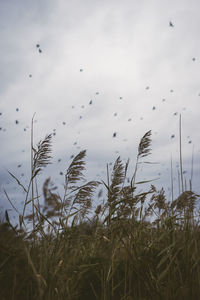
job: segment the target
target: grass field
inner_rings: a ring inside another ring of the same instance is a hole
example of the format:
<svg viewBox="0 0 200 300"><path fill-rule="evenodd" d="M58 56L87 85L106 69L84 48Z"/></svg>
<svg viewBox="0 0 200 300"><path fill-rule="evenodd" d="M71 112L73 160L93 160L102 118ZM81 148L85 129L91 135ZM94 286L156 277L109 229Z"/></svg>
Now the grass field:
<svg viewBox="0 0 200 300"><path fill-rule="evenodd" d="M50 161L51 157L51 135L46 136L34 149L32 144L32 174L28 186L24 187L20 181L12 174L11 175L25 192L24 206L22 211L19 215L19 226L12 225L7 210L5 214L5 221L0 224L0 300L17 299L73 300L84 299L115 300L167 300L200 299L200 234L198 202L200 197L191 190L185 190L182 183L182 193L175 199L167 199L163 189L159 190L153 185L146 191L138 193L136 177L138 165L142 159L150 154L151 130L142 137L139 145L135 169L129 183L127 179L127 172L129 165L129 160L125 165L119 156L114 164L111 174L107 171L107 182L92 181L85 183L84 179L85 159L86 152L82 151L75 157L66 171L64 191L62 196L58 194L56 188L49 178L43 184L43 202L38 195L37 180L39 174ZM103 202L99 192L99 202L97 207L93 207L93 199L100 188L104 190L106 197ZM26 211L28 205L32 207L31 214L27 215ZM10 202L9 195L5 194ZM181 177L180 182L184 183Z"/></svg>

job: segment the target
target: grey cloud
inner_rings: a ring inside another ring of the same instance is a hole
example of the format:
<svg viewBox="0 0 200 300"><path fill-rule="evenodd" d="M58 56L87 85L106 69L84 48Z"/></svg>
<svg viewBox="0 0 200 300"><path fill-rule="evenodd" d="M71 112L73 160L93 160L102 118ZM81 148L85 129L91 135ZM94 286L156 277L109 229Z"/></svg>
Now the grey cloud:
<svg viewBox="0 0 200 300"><path fill-rule="evenodd" d="M163 173L161 183L167 186L169 182L168 170L172 152L174 161L178 161L179 150L178 134L179 114L182 114L182 128L183 150L185 165L189 171L193 143L195 147L195 155L197 159L195 165L194 186L198 190L199 147L198 143L199 135L197 128L199 117L200 88L199 83L199 33L200 23L198 13L200 4L195 1L139 1L64 1L19 1L16 5L8 1L1 4L0 19L1 46L0 51L0 113L0 127L7 131L0 130L1 150L1 168L11 170L19 176L24 172L24 181L30 172L30 122L35 111L37 121L34 125L34 140L35 144L47 134L56 129L53 139L53 153L55 164L48 168L41 181L48 175L55 176L56 183L61 184L60 171L64 172L71 155L83 149L87 149L88 177L99 175L105 176L105 166L119 155L124 159L131 158L132 168L134 164L140 139L146 131L152 129L152 155L149 159L160 163L160 167L152 164L152 168L143 168L141 178ZM37 51L36 43L40 43L42 54ZM188 144L187 136L190 136L192 143ZM57 163L57 158L62 158L61 164ZM169 26L169 21L173 22L174 28ZM21 169L16 167L22 163ZM117 133L114 139L113 132Z"/></svg>

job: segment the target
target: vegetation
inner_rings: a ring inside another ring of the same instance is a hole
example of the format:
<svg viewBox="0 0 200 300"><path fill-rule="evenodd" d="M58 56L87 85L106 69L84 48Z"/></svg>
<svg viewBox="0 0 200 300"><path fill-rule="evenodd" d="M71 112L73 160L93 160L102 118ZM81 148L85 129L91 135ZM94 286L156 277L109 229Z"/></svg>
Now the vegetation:
<svg viewBox="0 0 200 300"><path fill-rule="evenodd" d="M64 191L62 197L57 191L55 186L49 177L43 184L44 205L40 205L41 200L38 194L37 181L38 175L51 160L51 135L49 135L34 148L32 143L31 168L31 177L27 188L11 173L11 175L25 192L25 199L22 213L18 212L19 218L19 226L12 225L6 210L6 222L0 224L0 299L5 300L39 299L58 300L67 299L71 300L86 299L111 300L158 300L199 299L200 291L200 234L198 204L199 196L190 190L183 190L177 199L167 200L163 189L158 190L152 185L147 192L137 192L137 186L136 177L138 164L142 163L141 159L150 154L151 130L143 136L139 145L135 169L131 180L127 182L127 173L129 161L124 165L119 156L114 164L111 175L107 167L107 182L90 181L86 183L84 178L85 160L86 151L82 151L75 157L65 173ZM98 206L94 208L93 201L97 188L100 188ZM102 188L107 193L106 200L102 201L101 192ZM31 205L33 213L26 215L26 209ZM9 195L5 192L14 209L18 211L10 200Z"/></svg>

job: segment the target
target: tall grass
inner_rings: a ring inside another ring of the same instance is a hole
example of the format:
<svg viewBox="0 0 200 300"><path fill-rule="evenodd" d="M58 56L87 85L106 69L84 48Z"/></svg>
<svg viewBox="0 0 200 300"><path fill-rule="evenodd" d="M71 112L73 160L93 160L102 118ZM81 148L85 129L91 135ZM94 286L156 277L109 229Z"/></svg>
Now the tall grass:
<svg viewBox="0 0 200 300"><path fill-rule="evenodd" d="M31 140L31 176L27 188L11 173L10 173L25 193L25 199L22 212L18 211L5 191L7 198L19 216L19 226L13 226L6 211L6 222L0 224L0 299L4 300L13 299L37 299L60 300L67 299L71 300L86 299L113 300L152 300L199 299L200 291L200 235L198 203L200 197L191 190L184 190L175 200L173 193L173 181L171 182L172 190L172 199L167 199L163 189L159 190L152 184L147 191L137 192L136 174L141 158L150 155L151 131L148 131L142 138L139 145L135 168L131 181L127 184L127 171L129 167L129 160L124 164L119 156L116 160L111 175L107 167L107 182L90 181L86 183L84 175L86 151L81 151L73 160L66 170L63 195L59 194L55 185L49 177L43 184L43 206L38 192L37 183L38 175L51 159L51 142L52 136L48 135L34 147L33 142L33 134ZM94 208L93 201L98 187L106 191L106 200L102 201L100 196L98 206ZM32 206L32 213L27 215L26 210L28 205ZM32 225L31 230L29 224L30 221ZM182 189L183 182L181 177Z"/></svg>

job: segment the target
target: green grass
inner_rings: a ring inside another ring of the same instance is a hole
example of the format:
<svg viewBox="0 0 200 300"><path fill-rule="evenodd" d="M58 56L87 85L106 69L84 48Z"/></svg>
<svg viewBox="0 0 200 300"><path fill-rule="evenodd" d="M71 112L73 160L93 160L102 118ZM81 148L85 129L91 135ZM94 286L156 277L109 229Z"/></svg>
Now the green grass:
<svg viewBox="0 0 200 300"><path fill-rule="evenodd" d="M129 184L127 184L127 172L129 165L129 160L125 165L118 156L110 175L107 167L107 181L95 181L84 182L85 158L86 152L82 151L75 157L66 171L63 195L58 194L56 188L49 178L44 182L43 189L44 205L41 205L37 185L38 175L51 160L51 135L47 135L34 149L32 133L31 176L28 186L24 187L20 181L11 173L11 175L25 192L24 206L19 216L19 223L18 227L13 227L6 210L6 222L0 224L0 300L17 299L73 300L84 299L113 300L168 300L199 299L200 291L200 233L198 203L200 196L189 190L183 190L177 199L166 199L164 189L158 190L152 184L148 191L138 193L136 180L137 168L142 158L150 154L151 130L144 135L139 144L135 170ZM99 197L99 204L95 209L93 205L96 189L101 187L107 195L104 203ZM27 215L27 208L31 205L31 214ZM10 203L9 195L5 192ZM15 207L12 202L13 208L18 211Z"/></svg>

